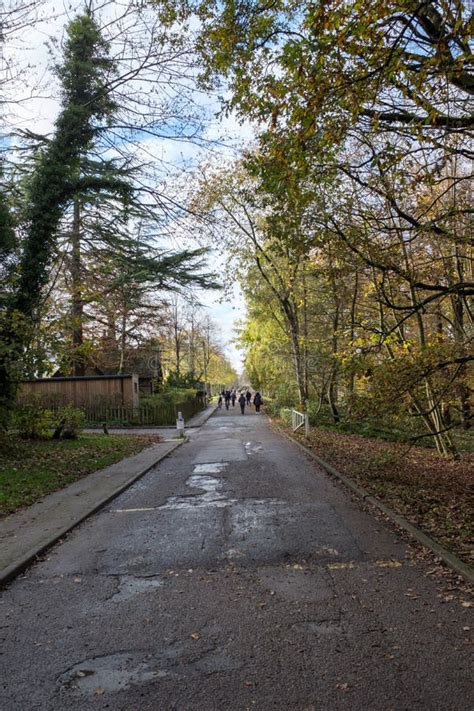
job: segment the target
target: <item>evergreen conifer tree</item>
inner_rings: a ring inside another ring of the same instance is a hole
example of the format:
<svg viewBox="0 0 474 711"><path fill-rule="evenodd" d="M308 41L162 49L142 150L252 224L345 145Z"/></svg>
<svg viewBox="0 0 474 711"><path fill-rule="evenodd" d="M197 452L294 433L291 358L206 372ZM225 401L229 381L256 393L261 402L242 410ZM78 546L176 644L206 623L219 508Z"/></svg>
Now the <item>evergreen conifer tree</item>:
<svg viewBox="0 0 474 711"><path fill-rule="evenodd" d="M24 236L14 285L0 325L0 413L0 426L6 427L16 394L17 365L27 347L45 286L49 277L49 269L54 255L59 225L64 212L76 193L99 189L119 194L129 192L129 186L122 179L111 176L83 174L81 170L81 160L93 146L95 137L102 126L111 120L116 107L109 94L110 79L113 74L113 64L108 55L108 48L92 13L87 10L69 23L61 66L56 69L62 86L61 109L55 124L54 135L40 156L30 181L27 200Z"/></svg>

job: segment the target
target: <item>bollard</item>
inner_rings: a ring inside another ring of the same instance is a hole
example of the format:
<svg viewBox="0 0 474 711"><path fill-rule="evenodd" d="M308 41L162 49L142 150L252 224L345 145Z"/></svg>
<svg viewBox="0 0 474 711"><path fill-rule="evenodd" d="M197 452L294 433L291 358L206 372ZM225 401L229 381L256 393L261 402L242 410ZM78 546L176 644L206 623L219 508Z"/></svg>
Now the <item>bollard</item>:
<svg viewBox="0 0 474 711"><path fill-rule="evenodd" d="M178 416L176 421L176 425L178 433L182 436L184 436L185 428L185 424L184 419L181 412L178 412Z"/></svg>

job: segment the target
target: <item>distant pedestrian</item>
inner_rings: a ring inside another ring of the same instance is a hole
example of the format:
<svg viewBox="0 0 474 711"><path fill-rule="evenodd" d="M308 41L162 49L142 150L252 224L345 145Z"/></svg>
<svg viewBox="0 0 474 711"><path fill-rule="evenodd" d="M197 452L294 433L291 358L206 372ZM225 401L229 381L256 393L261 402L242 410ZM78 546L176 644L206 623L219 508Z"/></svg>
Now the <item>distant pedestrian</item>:
<svg viewBox="0 0 474 711"><path fill-rule="evenodd" d="M241 414L244 415L245 413L246 398L243 393L240 396L238 401L241 409Z"/></svg>
<svg viewBox="0 0 474 711"><path fill-rule="evenodd" d="M229 409L231 398L231 394L230 390L226 390L225 393L225 406L227 410Z"/></svg>
<svg viewBox="0 0 474 711"><path fill-rule="evenodd" d="M222 408L222 404L223 400L222 395L219 395L218 400L218 401L217 405L220 410Z"/></svg>
<svg viewBox="0 0 474 711"><path fill-rule="evenodd" d="M263 403L263 400L259 392L256 392L253 402L254 402L256 413L260 413L260 408Z"/></svg>
<svg viewBox="0 0 474 711"><path fill-rule="evenodd" d="M237 397L235 389L234 389L231 394L231 399L233 408L235 405L236 399Z"/></svg>
<svg viewBox="0 0 474 711"><path fill-rule="evenodd" d="M245 396L246 400L246 404L249 405L250 405L251 401L251 394L249 390L247 390Z"/></svg>

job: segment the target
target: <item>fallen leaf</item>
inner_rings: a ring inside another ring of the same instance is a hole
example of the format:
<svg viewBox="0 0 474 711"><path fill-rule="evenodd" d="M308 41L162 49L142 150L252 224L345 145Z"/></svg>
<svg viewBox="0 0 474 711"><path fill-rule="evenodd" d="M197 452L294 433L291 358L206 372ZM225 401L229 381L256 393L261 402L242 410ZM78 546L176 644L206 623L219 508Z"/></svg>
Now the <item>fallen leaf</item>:
<svg viewBox="0 0 474 711"><path fill-rule="evenodd" d="M73 579L74 583L78 583L82 582L82 578L80 577L76 577Z"/></svg>
<svg viewBox="0 0 474 711"><path fill-rule="evenodd" d="M200 634L196 632L195 632L191 634L191 638L195 640L199 640L200 638Z"/></svg>
<svg viewBox="0 0 474 711"><path fill-rule="evenodd" d="M94 695L99 696L104 694L106 690L100 687L94 690Z"/></svg>
<svg viewBox="0 0 474 711"><path fill-rule="evenodd" d="M471 601L462 601L462 606L466 608L469 608L473 606L473 602Z"/></svg>

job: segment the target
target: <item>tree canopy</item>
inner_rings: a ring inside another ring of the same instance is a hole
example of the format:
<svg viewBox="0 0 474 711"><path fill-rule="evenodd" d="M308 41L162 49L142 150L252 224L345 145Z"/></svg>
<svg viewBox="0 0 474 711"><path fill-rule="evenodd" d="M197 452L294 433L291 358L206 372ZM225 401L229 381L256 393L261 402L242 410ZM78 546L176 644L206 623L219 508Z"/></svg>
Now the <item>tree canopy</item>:
<svg viewBox="0 0 474 711"><path fill-rule="evenodd" d="M225 212L224 235L239 227L242 234L237 252L254 266L253 289L244 288L250 315L243 332L248 372L259 373L258 354L262 354L262 369L272 347L264 347L255 326L262 310L286 331L287 351L292 354L295 394L304 403L309 397L329 408L334 419L372 413L389 418L412 418L413 437L431 435L444 455L456 452L449 431L459 422L468 429L471 420L473 296L472 211L471 201L473 100L472 29L467 8L459 0L441 0L420 3L409 0L329 2L253 1L236 2L185 2L168 18L175 23L199 22L196 48L202 60L201 85L226 87L225 108L255 122L257 139L239 164L219 174L205 213ZM156 2L166 15L170 3ZM279 390L269 374L268 387ZM269 330L262 320L263 334Z"/></svg>

